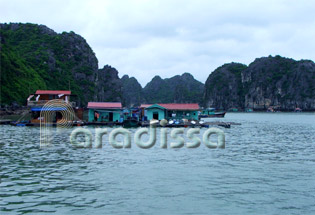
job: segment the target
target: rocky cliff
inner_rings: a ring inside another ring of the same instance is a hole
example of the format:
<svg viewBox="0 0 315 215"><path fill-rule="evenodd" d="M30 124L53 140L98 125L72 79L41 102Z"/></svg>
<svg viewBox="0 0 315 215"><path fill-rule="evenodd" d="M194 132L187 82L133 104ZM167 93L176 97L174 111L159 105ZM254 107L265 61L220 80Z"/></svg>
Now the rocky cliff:
<svg viewBox="0 0 315 215"><path fill-rule="evenodd" d="M96 72L96 75L94 80L95 84L94 101L103 101L118 102L122 101L122 82L118 76L118 71L114 68L108 65L107 65L100 69Z"/></svg>
<svg viewBox="0 0 315 215"><path fill-rule="evenodd" d="M145 86L143 90L145 101L148 103L200 103L202 100L202 96L204 85L200 82L194 79L192 75L188 73L183 73L185 74L175 76L171 78L162 79L160 76L156 76Z"/></svg>
<svg viewBox="0 0 315 215"><path fill-rule="evenodd" d="M123 102L124 106L129 107L137 106L141 104L141 103L145 103L142 86L139 83L136 78L132 77L127 76L129 75L124 75L121 79L123 87L122 86Z"/></svg>
<svg viewBox="0 0 315 215"><path fill-rule="evenodd" d="M293 110L298 107L307 110L315 110L315 66L314 62L307 60L296 61L292 59L276 56L274 57L270 56L257 59L248 66L234 63L228 64L220 67L210 74L205 84L204 97L204 105L226 110L234 107L239 109L252 108L258 110L265 110L270 107L285 111Z"/></svg>
<svg viewBox="0 0 315 215"><path fill-rule="evenodd" d="M218 68L213 72L209 76L205 84L204 93L204 107L214 107L222 110L226 110L232 107L236 107L238 108L243 107L244 99L244 94L242 84L241 76L241 72L245 70L247 66L242 64L236 63L229 63L231 64L226 64Z"/></svg>
<svg viewBox="0 0 315 215"><path fill-rule="evenodd" d="M121 101L121 85L115 69L106 66L102 69L98 70L98 61L93 51L84 38L72 32L58 34L46 26L33 24L9 23L11 24L0 24L1 50L1 104L10 104L15 101L21 104L25 104L28 94L33 93L38 89L61 90L66 90L70 89L77 97L73 98L80 104L85 106L88 101L103 101L110 100Z"/></svg>

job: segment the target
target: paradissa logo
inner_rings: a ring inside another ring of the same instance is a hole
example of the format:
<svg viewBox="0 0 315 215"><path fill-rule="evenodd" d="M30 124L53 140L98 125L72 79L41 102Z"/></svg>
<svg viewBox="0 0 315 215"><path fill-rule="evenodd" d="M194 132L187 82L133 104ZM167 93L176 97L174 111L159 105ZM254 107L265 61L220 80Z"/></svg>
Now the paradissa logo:
<svg viewBox="0 0 315 215"><path fill-rule="evenodd" d="M200 133L200 128L192 128L188 129L186 135L190 142L185 143L184 134L185 128L175 128L171 130L170 136L174 141L170 142L170 148L180 148L186 145L187 148L196 148L200 146L201 140L198 136ZM146 149L153 147L155 145L157 137L157 130L155 125L151 125L150 128L141 128L136 131L134 135L134 141L137 146L141 148ZM112 130L109 134L109 142L113 147L118 149L123 148L131 148L131 132L126 129L122 128L117 128ZM202 140L204 144L209 148L225 148L225 137L224 133L221 129L213 127L208 129L204 132ZM90 130L83 128L77 128L73 130L70 136L70 141L74 146L84 148L92 148L92 138L93 134ZM95 128L95 141L94 148L102 148L102 139L104 135L108 134L108 130L105 128ZM160 137L160 148L167 148L167 138L168 128L161 128L159 133ZM77 139L78 135L82 135L82 133L85 137L85 142L78 142ZM140 139L144 134L149 135L149 139L145 142ZM210 141L210 135L217 135L217 142ZM119 142L115 139L119 135L123 135L123 141Z"/></svg>
<svg viewBox="0 0 315 215"><path fill-rule="evenodd" d="M42 108L40 115L40 147L44 147L49 146L52 139L51 133L53 121L57 111L63 116L57 122L57 128L71 128L75 115L72 108L69 103L59 99L56 100L52 100L46 103ZM201 133L199 128L189 128L186 135L190 141L186 143L184 137L185 128L175 128L170 131L170 136L173 140L170 144L170 148L180 148L186 145L187 148L195 148L200 146L202 140L197 136ZM141 148L146 149L153 147L155 145L157 137L157 131L156 126L158 122L156 119L155 121L151 121L149 128L141 128L136 131L134 135L134 141L137 146ZM225 148L225 134L221 129L212 127L206 130L203 135L203 143L209 148ZM123 128L115 128L109 134L109 143L115 148L131 148L131 132ZM92 140L93 135L91 131L85 128L79 127L72 131L70 137L70 141L74 146L79 147L88 148L92 147ZM108 134L108 130L105 128L95 128L95 141L94 148L102 148L102 139L104 135ZM167 148L168 129L162 126L159 133L160 148ZM77 142L77 136L83 133L85 142ZM141 140L141 139L144 134L149 135L149 139L145 142ZM116 139L118 135L123 135L123 141L119 143ZM210 136L217 135L217 142L210 141ZM163 125L162 120L161 125Z"/></svg>

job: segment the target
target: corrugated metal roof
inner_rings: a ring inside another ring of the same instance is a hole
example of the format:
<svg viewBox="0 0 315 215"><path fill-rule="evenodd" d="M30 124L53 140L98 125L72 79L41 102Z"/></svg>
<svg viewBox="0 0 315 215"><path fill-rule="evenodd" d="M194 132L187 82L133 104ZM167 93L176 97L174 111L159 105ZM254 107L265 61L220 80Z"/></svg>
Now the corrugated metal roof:
<svg viewBox="0 0 315 215"><path fill-rule="evenodd" d="M88 102L88 107L86 108L101 109L107 109L109 108L111 109L120 108L118 109L122 108L122 104L119 102Z"/></svg>
<svg viewBox="0 0 315 215"><path fill-rule="evenodd" d="M170 103L166 104L157 104L159 105L166 108L166 109L171 110L197 110L199 109L199 105L196 103L178 104L180 103Z"/></svg>
<svg viewBox="0 0 315 215"><path fill-rule="evenodd" d="M71 91L59 90L37 90L35 94L40 95L38 94L45 95L57 95L62 94L67 95L71 95Z"/></svg>

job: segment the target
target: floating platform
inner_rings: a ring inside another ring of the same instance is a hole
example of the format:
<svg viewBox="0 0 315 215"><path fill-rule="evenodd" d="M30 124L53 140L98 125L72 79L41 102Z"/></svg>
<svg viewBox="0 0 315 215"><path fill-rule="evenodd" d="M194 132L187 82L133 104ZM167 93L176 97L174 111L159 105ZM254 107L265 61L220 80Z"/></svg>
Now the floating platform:
<svg viewBox="0 0 315 215"><path fill-rule="evenodd" d="M19 122L13 121L9 123L10 125L15 126L22 126L20 127L27 126L40 127L40 123L23 122ZM73 123L72 126L82 126L86 124L83 122L80 123L76 122L77 123ZM45 126L50 126L55 127L59 124L56 123L50 123Z"/></svg>
<svg viewBox="0 0 315 215"><path fill-rule="evenodd" d="M0 125L7 125L11 123L13 121L8 119L7 119L4 119L0 120Z"/></svg>
<svg viewBox="0 0 315 215"><path fill-rule="evenodd" d="M89 125L87 126L91 125L98 126L110 126L108 127L117 126L122 126L123 124L124 123L116 122L85 122L84 126L85 125Z"/></svg>
<svg viewBox="0 0 315 215"><path fill-rule="evenodd" d="M207 128L211 126L219 126L227 128L230 128L232 124L233 125L241 125L240 123L228 122L218 122L220 121L214 122L207 122L201 123L198 121L188 121L190 122L182 123L175 123L169 124L169 123L164 126L161 126L159 123L155 126L160 127L178 128L183 127L203 127ZM150 122L146 121L148 122L140 122L141 126L142 127L146 127L150 126Z"/></svg>
<svg viewBox="0 0 315 215"><path fill-rule="evenodd" d="M203 127L207 128L213 126L220 126L226 128L230 128L232 124L233 125L241 125L240 123L228 122L223 122L217 121L213 122L191 121L188 121L184 122L172 122L174 123L167 122L164 127L160 123L156 123L157 128L158 127L177 128L185 127L183 128L190 127ZM72 126L101 126L112 127L119 126L128 128L122 123L118 122L82 122L78 121L73 123ZM13 126L30 126L39 127L41 123L33 123L26 121L21 121L19 122L7 120L0 120L1 124L9 124ZM144 121L146 122L138 122L137 127L147 127L151 126L149 121ZM48 126L56 127L59 124L55 123L50 123ZM135 127L137 126L133 126L131 127Z"/></svg>

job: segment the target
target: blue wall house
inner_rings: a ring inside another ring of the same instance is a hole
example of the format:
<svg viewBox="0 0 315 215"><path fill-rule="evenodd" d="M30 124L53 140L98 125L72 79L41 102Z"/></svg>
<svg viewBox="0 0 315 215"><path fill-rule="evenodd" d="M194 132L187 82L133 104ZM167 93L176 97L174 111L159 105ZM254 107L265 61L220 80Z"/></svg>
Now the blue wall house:
<svg viewBox="0 0 315 215"><path fill-rule="evenodd" d="M89 109L88 116L88 121L91 122L122 122L123 120L123 111L122 106L120 102L89 102L87 108Z"/></svg>
<svg viewBox="0 0 315 215"><path fill-rule="evenodd" d="M159 120L164 119L170 120L171 119L175 119L179 120L184 119L194 120L198 120L198 116L199 106L197 103L184 104L170 103L168 104L155 104L145 108L146 116L148 120L157 119Z"/></svg>
<svg viewBox="0 0 315 215"><path fill-rule="evenodd" d="M150 106L146 108L145 108L147 120L150 120L155 119L160 120L165 119L165 114L166 108L159 105L159 104L155 104Z"/></svg>

